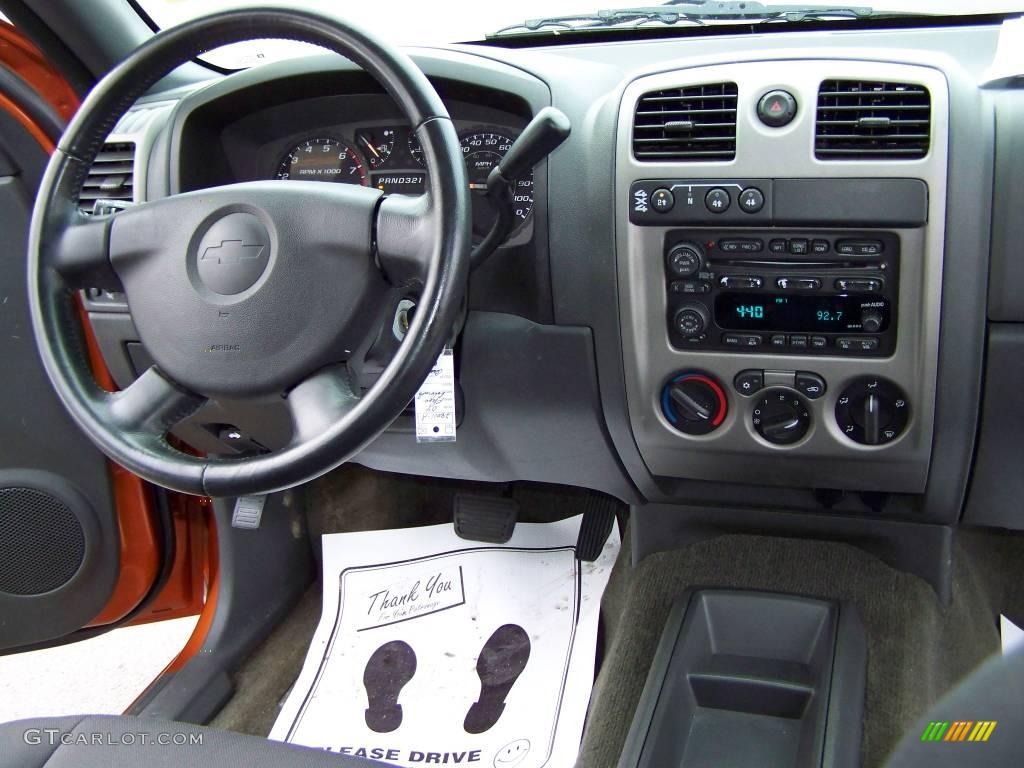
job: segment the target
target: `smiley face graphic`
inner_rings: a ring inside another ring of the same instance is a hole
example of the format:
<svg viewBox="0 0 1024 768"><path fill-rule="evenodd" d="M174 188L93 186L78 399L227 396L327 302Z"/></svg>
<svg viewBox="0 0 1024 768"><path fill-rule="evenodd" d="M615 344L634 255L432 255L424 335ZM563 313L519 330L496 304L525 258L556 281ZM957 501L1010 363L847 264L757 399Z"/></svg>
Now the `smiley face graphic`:
<svg viewBox="0 0 1024 768"><path fill-rule="evenodd" d="M494 757L493 764L494 768L513 768L523 762L530 752L531 746L530 742L525 739L519 739L508 744L500 749Z"/></svg>

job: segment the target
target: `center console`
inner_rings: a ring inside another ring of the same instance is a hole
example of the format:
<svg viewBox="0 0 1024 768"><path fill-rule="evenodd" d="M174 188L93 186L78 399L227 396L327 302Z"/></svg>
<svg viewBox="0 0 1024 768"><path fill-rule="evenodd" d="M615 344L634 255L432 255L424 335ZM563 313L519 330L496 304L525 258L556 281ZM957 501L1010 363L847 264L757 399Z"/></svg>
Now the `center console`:
<svg viewBox="0 0 1024 768"><path fill-rule="evenodd" d="M619 764L619 768L654 768L658 766L701 767L708 766L806 768L859 766L866 672L866 642L863 626L852 604L775 593L699 588L682 594L676 601L665 625Z"/></svg>
<svg viewBox="0 0 1024 768"><path fill-rule="evenodd" d="M924 489L929 469L934 414L946 198L947 86L940 72L924 67L824 59L697 67L640 78L626 87L619 116L616 175L618 273L624 361L630 419L638 449L652 473L663 477L867 491L918 493Z"/></svg>

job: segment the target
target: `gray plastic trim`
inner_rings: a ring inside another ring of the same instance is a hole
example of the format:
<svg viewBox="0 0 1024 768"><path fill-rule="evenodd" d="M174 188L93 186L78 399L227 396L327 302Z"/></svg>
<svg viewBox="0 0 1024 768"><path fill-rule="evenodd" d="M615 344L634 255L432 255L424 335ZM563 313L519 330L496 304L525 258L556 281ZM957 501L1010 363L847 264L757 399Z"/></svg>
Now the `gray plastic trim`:
<svg viewBox="0 0 1024 768"><path fill-rule="evenodd" d="M630 419L637 445L652 474L670 477L735 481L779 485L916 493L924 490L928 476L935 402L944 248L948 128L948 87L943 73L929 67L817 58L809 51L805 58L717 65L658 74L634 80L625 90L618 117L615 193L619 288L625 376ZM657 178L917 178L929 187L928 223L925 227L894 230L902 242L897 353L885 359L757 354L719 354L675 350L669 344L665 325L666 303L661 258L666 228L628 225L628 189L635 180ZM818 161L813 154L814 109L819 82L832 78L920 83L932 93L933 128L930 154L918 161ZM746 368L813 370L828 382L827 396L811 403L813 424L806 438L793 446L775 447L758 437L750 422L751 401L729 391L730 412L720 429L702 438L680 434L667 423L657 402L662 384L675 371L699 370L711 373L729 388L736 373ZM739 86L736 160L729 162L685 163L640 163L633 159L631 148L633 111L640 96L647 91L732 80ZM861 375L881 375L898 383L908 394L914 410L907 431L894 442L882 447L860 446L841 435L833 415L838 395L850 380ZM767 128L756 119L755 102L772 88L784 88L796 96L800 106L796 120L782 129Z"/></svg>

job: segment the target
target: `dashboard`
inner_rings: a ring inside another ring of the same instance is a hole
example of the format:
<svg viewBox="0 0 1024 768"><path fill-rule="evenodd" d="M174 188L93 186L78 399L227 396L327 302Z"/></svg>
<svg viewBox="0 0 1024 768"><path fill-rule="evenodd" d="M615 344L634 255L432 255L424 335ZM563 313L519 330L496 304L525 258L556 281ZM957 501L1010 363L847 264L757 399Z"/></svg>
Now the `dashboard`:
<svg viewBox="0 0 1024 768"><path fill-rule="evenodd" d="M456 345L460 423L457 443L420 447L401 418L356 459L382 470L492 482L531 480L598 489L631 503L664 502L952 522L963 507L986 508L986 496L968 496L971 469L994 453L985 430L1014 420L1009 412L981 417L986 360L1009 364L1024 346L1000 337L1024 316L1007 284L1018 285L1010 259L1012 163L996 164L996 148L1020 107L1020 89L983 81L1001 34L998 25L875 31L793 31L516 49L464 46L410 51L446 102L461 139L473 200L474 233L481 235L494 215L478 186L538 110L552 104L569 116L573 135L516 187L518 228L503 249L471 276L466 321ZM347 61L314 55L156 93L137 104L109 138L136 147L135 194L153 197L239 181L307 179L376 186L388 194L416 194L429 174L394 103ZM290 427L283 408L218 402L183 424L180 437L203 451L230 452L230 433L270 448L287 443ZM91 293L86 307L116 381L129 382L148 362L122 299ZM990 323L990 273L1008 276L991 284L1000 322Z"/></svg>

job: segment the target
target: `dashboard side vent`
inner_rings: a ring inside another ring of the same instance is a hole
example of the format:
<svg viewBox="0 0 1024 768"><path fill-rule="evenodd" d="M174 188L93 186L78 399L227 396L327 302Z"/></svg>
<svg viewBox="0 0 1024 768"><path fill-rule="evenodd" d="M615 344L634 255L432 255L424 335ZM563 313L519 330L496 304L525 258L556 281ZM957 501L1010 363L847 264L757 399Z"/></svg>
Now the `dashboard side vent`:
<svg viewBox="0 0 1024 768"><path fill-rule="evenodd" d="M79 196L79 209L87 213L92 213L94 201L98 199L111 199L131 202L133 198L134 184L133 174L134 168L135 146L132 142L106 143L95 160L86 177Z"/></svg>
<svg viewBox="0 0 1024 768"><path fill-rule="evenodd" d="M930 146L931 104L929 91L922 85L850 80L827 80L821 83L818 95L815 138L815 154L818 159L835 160L892 159L918 159L927 155Z"/></svg>
<svg viewBox="0 0 1024 768"><path fill-rule="evenodd" d="M636 160L649 162L682 161L730 161L736 157L736 138L737 85L733 83L717 83L662 90L644 94L638 102L633 123L633 153Z"/></svg>

